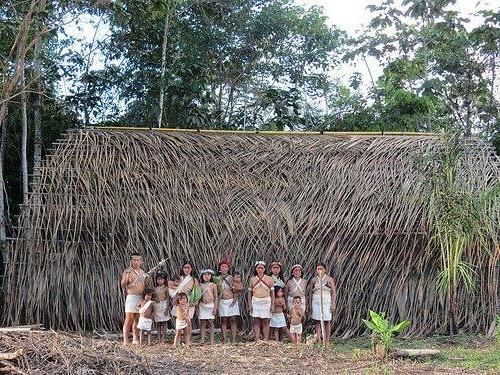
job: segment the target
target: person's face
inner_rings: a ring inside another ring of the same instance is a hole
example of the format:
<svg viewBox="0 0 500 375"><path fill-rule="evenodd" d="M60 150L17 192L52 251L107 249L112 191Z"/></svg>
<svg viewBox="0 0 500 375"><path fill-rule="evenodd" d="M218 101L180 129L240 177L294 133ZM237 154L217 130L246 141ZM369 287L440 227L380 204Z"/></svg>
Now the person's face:
<svg viewBox="0 0 500 375"><path fill-rule="evenodd" d="M296 308L300 308L301 306L301 301L299 299L295 299L294 301L293 299L293 306Z"/></svg>
<svg viewBox="0 0 500 375"><path fill-rule="evenodd" d="M229 272L229 268L227 264L221 264L219 269L221 273L225 275L226 274Z"/></svg>
<svg viewBox="0 0 500 375"><path fill-rule="evenodd" d="M185 296L182 296L179 300L179 304L181 305L185 305L187 302L187 300Z"/></svg>
<svg viewBox="0 0 500 375"><path fill-rule="evenodd" d="M233 281L235 282L239 282L237 283L241 282L241 277L240 275L236 275L233 277Z"/></svg>
<svg viewBox="0 0 500 375"><path fill-rule="evenodd" d="M173 285L177 287L178 285L179 287L180 281L178 278L177 280L175 280L173 281Z"/></svg>
<svg viewBox="0 0 500 375"><path fill-rule="evenodd" d="M256 271L259 276L262 276L263 275L265 271L265 267L262 265L257 265L256 267Z"/></svg>
<svg viewBox="0 0 500 375"><path fill-rule="evenodd" d="M302 271L300 267L295 267L292 271L293 276L296 278L300 278L302 274Z"/></svg>
<svg viewBox="0 0 500 375"><path fill-rule="evenodd" d="M277 297L282 297L284 296L284 292L281 288L277 293Z"/></svg>
<svg viewBox="0 0 500 375"><path fill-rule="evenodd" d="M142 264L142 258L138 256L133 256L131 259L131 266L134 268L140 268Z"/></svg>
<svg viewBox="0 0 500 375"><path fill-rule="evenodd" d="M323 266L317 266L316 271L317 274L320 275L324 275L326 270L325 269Z"/></svg>
<svg viewBox="0 0 500 375"><path fill-rule="evenodd" d="M207 273L204 273L202 277L204 278L202 279L206 282L209 282L211 279L211 274Z"/></svg>
<svg viewBox="0 0 500 375"><path fill-rule="evenodd" d="M147 301L151 300L152 296L149 292L148 294L145 295L144 299Z"/></svg>
<svg viewBox="0 0 500 375"><path fill-rule="evenodd" d="M184 276L185 275L190 275L192 270L192 268L190 264L185 264L183 267Z"/></svg>
<svg viewBox="0 0 500 375"><path fill-rule="evenodd" d="M159 286L163 286L165 283L165 281L163 277L158 277L156 281L157 281L157 285Z"/></svg>
<svg viewBox="0 0 500 375"><path fill-rule="evenodd" d="M274 265L271 267L271 271L273 275L279 275L280 271L281 271L281 267L278 265Z"/></svg>

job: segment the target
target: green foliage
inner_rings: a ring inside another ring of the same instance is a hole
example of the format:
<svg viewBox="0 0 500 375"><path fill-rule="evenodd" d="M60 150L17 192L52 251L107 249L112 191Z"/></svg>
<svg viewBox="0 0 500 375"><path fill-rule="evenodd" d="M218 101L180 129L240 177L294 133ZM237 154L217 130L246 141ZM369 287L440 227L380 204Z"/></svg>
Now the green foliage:
<svg viewBox="0 0 500 375"><path fill-rule="evenodd" d="M378 343L382 343L384 350L384 356L389 353L393 346L394 340L394 336L410 326L410 321L406 320L392 326L386 318L385 320L385 313L378 313L369 309L370 320L362 319L362 320L369 330L370 329L372 332L372 337L373 343L375 348Z"/></svg>
<svg viewBox="0 0 500 375"><path fill-rule="evenodd" d="M466 186L461 177L461 166L466 148L462 136L456 131L443 132L441 147L427 156L425 167L431 192L431 198L429 204L431 227L433 238L441 250L442 270L439 275L439 286L445 291L450 310L450 333L456 333L457 329L455 319L457 306L456 302L458 286L461 281L467 290L474 287L474 265L467 263L464 259L464 253L471 244L475 244L485 251L490 251L491 246L490 239L497 240L498 226L494 213L500 197L500 183L496 182L484 191L477 191L477 187Z"/></svg>

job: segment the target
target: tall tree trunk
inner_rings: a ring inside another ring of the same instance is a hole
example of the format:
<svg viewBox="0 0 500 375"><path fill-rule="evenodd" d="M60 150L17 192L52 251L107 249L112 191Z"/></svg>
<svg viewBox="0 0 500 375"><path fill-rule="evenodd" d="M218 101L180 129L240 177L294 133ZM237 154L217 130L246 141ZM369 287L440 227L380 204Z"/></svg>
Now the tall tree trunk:
<svg viewBox="0 0 500 375"><path fill-rule="evenodd" d="M20 79L21 85L21 105L22 119L21 129L22 127L21 136L21 145L22 153L21 151L22 177L23 204L27 204L28 200L28 173L27 150L28 127L27 110L27 98L26 87L25 72L23 68Z"/></svg>
<svg viewBox="0 0 500 375"><path fill-rule="evenodd" d="M3 248L6 238L6 222L5 201L6 197L4 193L5 190L3 174L4 152L6 136L7 134L5 120L8 112L8 108L7 104L0 106L0 248Z"/></svg>
<svg viewBox="0 0 500 375"><path fill-rule="evenodd" d="M168 43L168 38L170 23L170 8L167 1L167 7L164 26L164 31L162 47L161 73L160 78L160 87L159 106L158 123L158 127L161 128L163 119L164 104L165 88L166 84L165 80L166 72L166 58Z"/></svg>
<svg viewBox="0 0 500 375"><path fill-rule="evenodd" d="M34 170L37 171L41 164L42 152L42 122L41 118L43 85L41 75L42 72L41 67L41 60L42 38L41 34L43 29L44 16L46 0L39 0L36 22L37 35L34 46L33 68L34 76L36 80L36 84L35 85L36 91L34 103L34 154L33 158L34 164ZM35 172L34 177L35 183L37 178Z"/></svg>

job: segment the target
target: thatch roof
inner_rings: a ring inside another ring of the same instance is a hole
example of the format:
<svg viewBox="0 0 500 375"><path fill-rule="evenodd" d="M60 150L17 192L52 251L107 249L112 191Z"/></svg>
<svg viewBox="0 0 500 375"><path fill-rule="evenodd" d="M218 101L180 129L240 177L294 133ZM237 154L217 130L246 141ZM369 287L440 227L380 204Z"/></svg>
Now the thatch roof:
<svg viewBox="0 0 500 375"><path fill-rule="evenodd" d="M168 258L167 273L177 272L183 259L191 259L197 268L212 266L228 251L234 250L234 264L246 273L256 259L280 260L287 266L299 262L310 272L317 261L322 260L329 265L338 283L339 301L334 327L336 334L355 335L362 331L361 322L369 308L384 312L396 319L409 318L413 323L410 334L425 334L445 328L442 302L436 283L440 258L439 251L430 245L427 211L427 196L423 177L415 166L420 156L437 145L440 138L425 136L370 136L300 135L285 133L279 135L106 130L74 131L56 145L54 153L44 161L29 204L24 208L20 221L19 239L11 250L5 285L6 297L2 312L4 323L42 323L64 329L118 328L122 319L123 297L118 280L131 252L144 253L146 269L162 258ZM499 259L470 249L466 259L477 267L477 287L471 294L460 293L459 326L469 332L485 332L493 321L498 302ZM471 150L463 168L467 180L479 189L500 177L499 161L483 146Z"/></svg>

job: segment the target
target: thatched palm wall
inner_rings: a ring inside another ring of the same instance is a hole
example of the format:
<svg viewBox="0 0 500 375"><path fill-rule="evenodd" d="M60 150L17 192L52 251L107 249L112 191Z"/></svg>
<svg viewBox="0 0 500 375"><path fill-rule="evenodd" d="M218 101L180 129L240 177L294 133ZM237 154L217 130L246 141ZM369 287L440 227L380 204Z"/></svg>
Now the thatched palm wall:
<svg viewBox="0 0 500 375"><path fill-rule="evenodd" d="M430 246L426 213L427 198L422 177L414 165L418 157L436 145L440 139L426 136L340 137L329 135L254 135L137 131L86 130L72 132L45 161L32 197L20 220L19 239L11 251L5 286L6 294L2 312L4 323L24 323L41 322L52 327L68 329L117 329L122 319L123 299L119 278L131 252L143 252L147 269L161 258L168 258L168 272L177 272L183 258L191 259L197 268L214 266L223 254L234 249L236 267L246 271L256 259L280 260L288 266L299 261L310 271L319 259L330 265L339 287L339 306L335 319L335 333L354 336L362 331L361 322L369 308L381 311L396 319L408 318L413 322L411 334L425 334L441 330L444 326L442 301L435 286L440 259L438 250ZM498 304L498 260L471 248L467 260L476 265L477 279L476 292L460 295L459 326L470 332L484 332L490 327ZM500 170L493 157L486 152L472 151L464 166L464 173L473 185L484 186L500 176Z"/></svg>

